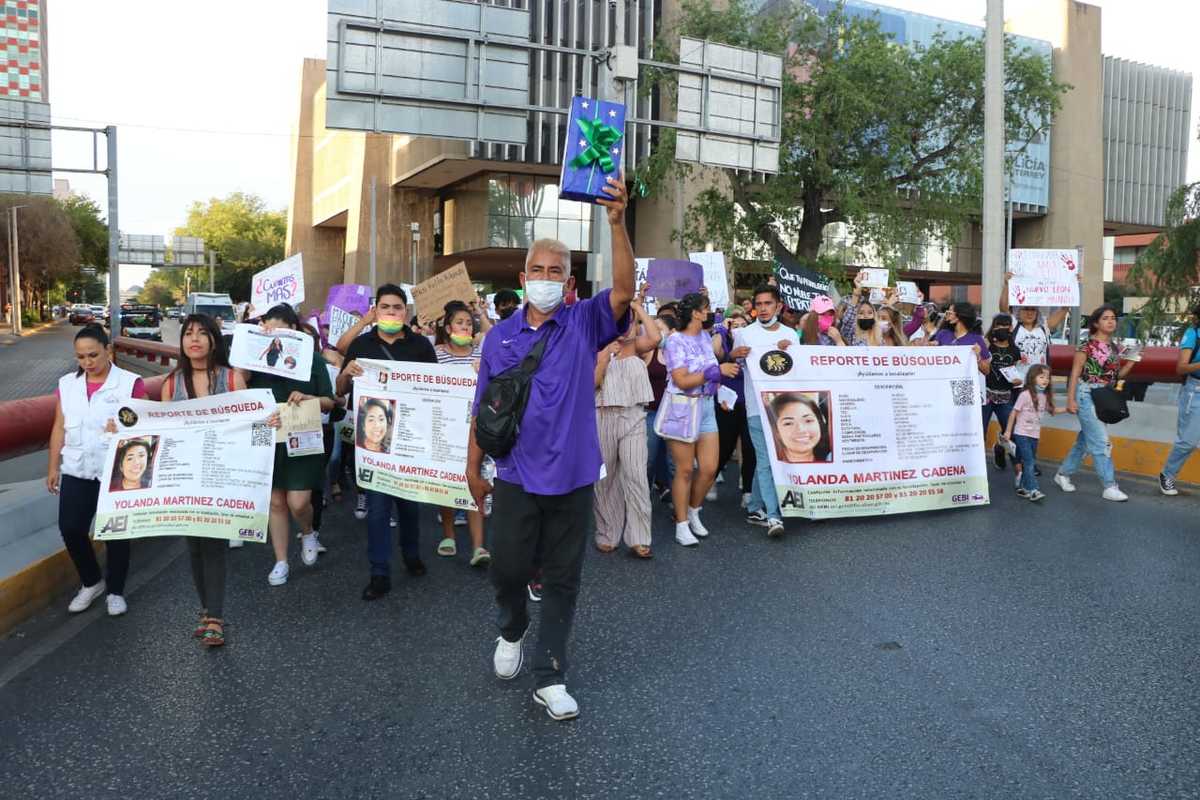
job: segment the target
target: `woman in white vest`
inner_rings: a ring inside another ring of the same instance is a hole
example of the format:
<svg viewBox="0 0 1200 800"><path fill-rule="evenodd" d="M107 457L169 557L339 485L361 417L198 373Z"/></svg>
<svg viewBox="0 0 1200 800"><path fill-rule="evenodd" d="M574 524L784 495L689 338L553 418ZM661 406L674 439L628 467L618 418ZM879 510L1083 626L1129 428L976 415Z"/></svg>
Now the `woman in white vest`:
<svg viewBox="0 0 1200 800"><path fill-rule="evenodd" d="M62 377L57 390L58 404L50 440L47 488L53 494L59 494L59 523L64 543L81 579L82 587L68 606L71 613L83 612L107 589L107 610L109 615L118 616L128 610L123 591L130 562L130 543L126 540L107 541L107 583L101 571L89 536L96 509L103 466L117 415L122 405L131 398L143 399L147 393L140 377L113 365L108 335L99 325L91 325L79 330L73 344L79 369Z"/></svg>

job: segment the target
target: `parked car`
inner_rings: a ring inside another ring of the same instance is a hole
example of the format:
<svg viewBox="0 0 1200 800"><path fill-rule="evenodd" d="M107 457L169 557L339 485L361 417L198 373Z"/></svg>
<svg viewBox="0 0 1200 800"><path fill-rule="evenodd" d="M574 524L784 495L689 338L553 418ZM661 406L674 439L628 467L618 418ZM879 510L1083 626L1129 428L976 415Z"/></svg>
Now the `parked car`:
<svg viewBox="0 0 1200 800"><path fill-rule="evenodd" d="M156 306L148 305L128 305L121 308L120 336L157 341L161 341L161 314Z"/></svg>
<svg viewBox="0 0 1200 800"><path fill-rule="evenodd" d="M169 308L164 312L167 319L180 319L182 316L182 308L177 306Z"/></svg>
<svg viewBox="0 0 1200 800"><path fill-rule="evenodd" d="M92 307L87 305L77 304L71 307L68 316L69 323L75 325L85 325L95 321L95 313Z"/></svg>
<svg viewBox="0 0 1200 800"><path fill-rule="evenodd" d="M234 305L229 295L225 293L211 293L191 292L182 310L185 315L196 313L207 314L219 323L225 333L232 333L236 317Z"/></svg>

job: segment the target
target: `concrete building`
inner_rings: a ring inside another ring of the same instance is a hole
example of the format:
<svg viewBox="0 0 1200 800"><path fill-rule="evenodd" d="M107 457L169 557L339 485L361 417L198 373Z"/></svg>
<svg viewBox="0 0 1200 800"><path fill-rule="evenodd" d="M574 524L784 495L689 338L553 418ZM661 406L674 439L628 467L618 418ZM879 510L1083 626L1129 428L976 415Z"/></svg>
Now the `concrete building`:
<svg viewBox="0 0 1200 800"><path fill-rule="evenodd" d="M544 235L562 239L575 250L574 273L586 292L590 222L584 206L558 200L556 186L562 135L561 117L531 113L525 147L330 130L324 126L327 65L323 60L305 60L301 72L300 111L294 144L295 184L289 211L288 252L304 252L307 284L315 296L336 282L370 282L372 184L374 188L376 281L415 282L463 260L474 280L487 289L515 285L527 243ZM1190 135L1191 76L1102 55L1100 8L1072 0L1045 0L1007 21L1009 32L1050 60L1056 78L1072 85L1047 136L1028 145L1010 175L1014 218L1012 244L1017 247L1082 247L1085 254L1083 306L1096 305L1102 296L1104 236L1155 231L1162 225L1167 195L1183 181ZM967 296L979 282L981 231L976 223L954 245L922 242L902 276L919 281L934 296ZM658 197L634 200L628 219L638 255L654 257L686 257L671 233L682 226L683 213L702 185L679 183ZM570 36L597 46L607 34L607 0L529 0L532 39L551 44ZM983 29L855 0L846 5L852 13L876 15L901 44L926 42L940 29L950 35L981 36ZM630 0L626 5L626 40L648 58L652 38L678 18L679 0ZM531 60L531 102L564 108L574 90L571 57L551 54ZM651 145L648 130L626 130L636 156ZM829 225L826 243L835 248L846 232ZM643 99L634 94L629 97L644 117ZM809 0L819 11L824 0ZM739 284L758 280L749 274Z"/></svg>

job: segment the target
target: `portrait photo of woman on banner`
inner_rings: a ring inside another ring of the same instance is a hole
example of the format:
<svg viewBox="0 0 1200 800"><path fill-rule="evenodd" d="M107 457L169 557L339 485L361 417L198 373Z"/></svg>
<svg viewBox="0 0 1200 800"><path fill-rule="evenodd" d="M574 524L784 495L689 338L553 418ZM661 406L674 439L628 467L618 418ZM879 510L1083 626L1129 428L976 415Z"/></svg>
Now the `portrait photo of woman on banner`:
<svg viewBox="0 0 1200 800"><path fill-rule="evenodd" d="M777 460L784 463L833 462L833 447L828 416L829 392L786 392L782 393L763 393L764 405L768 411L773 434Z"/></svg>
<svg viewBox="0 0 1200 800"><path fill-rule="evenodd" d="M151 487L153 476L153 464L157 449L158 435L124 440L119 443L114 461L110 486L111 492L145 489Z"/></svg>
<svg viewBox="0 0 1200 800"><path fill-rule="evenodd" d="M359 403L355 430L357 431L356 446L371 452L387 453L391 452L391 435L394 416L394 401L388 401L377 398L365 397Z"/></svg>

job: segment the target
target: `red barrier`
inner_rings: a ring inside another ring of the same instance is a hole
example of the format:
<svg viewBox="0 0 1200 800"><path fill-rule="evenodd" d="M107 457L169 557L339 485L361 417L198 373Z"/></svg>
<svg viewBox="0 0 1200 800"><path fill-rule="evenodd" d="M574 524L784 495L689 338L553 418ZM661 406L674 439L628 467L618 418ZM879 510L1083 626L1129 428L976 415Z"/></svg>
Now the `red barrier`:
<svg viewBox="0 0 1200 800"><path fill-rule="evenodd" d="M54 394L0 402L0 460L8 459L47 448L56 412L57 399ZM166 365L178 357L178 347L155 342L118 336L113 342L114 349L136 358L143 358ZM144 378L148 397L152 399L160 398L163 375Z"/></svg>
<svg viewBox="0 0 1200 800"><path fill-rule="evenodd" d="M1142 357L1126 379L1131 381L1148 383L1157 382L1179 383L1183 378L1175 373L1179 354L1178 348L1170 347L1145 347L1142 353ZM1069 376L1075 351L1070 345L1051 345L1049 357L1053 375Z"/></svg>

